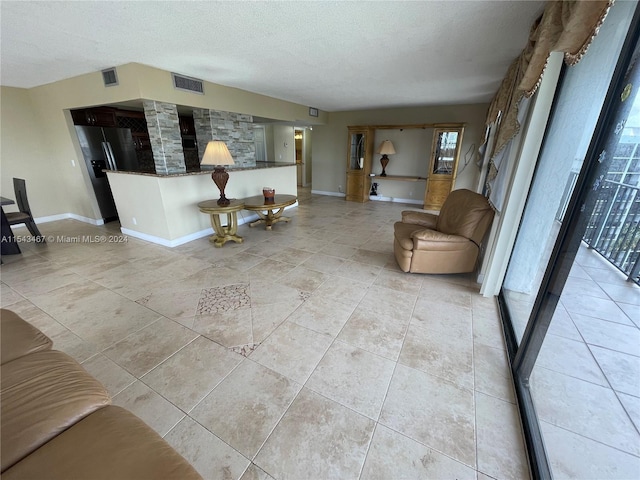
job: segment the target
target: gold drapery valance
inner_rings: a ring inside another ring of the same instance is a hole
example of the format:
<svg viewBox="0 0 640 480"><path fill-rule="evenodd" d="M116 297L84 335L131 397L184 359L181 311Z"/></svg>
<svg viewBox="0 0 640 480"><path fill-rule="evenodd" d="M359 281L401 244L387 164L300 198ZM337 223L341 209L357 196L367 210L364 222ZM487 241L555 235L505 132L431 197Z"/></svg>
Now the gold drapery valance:
<svg viewBox="0 0 640 480"><path fill-rule="evenodd" d="M578 63L587 50L605 18L614 0L551 0L546 5L543 13L531 27L528 43L520 55L511 65L489 108L486 121L486 126L495 125L498 118L496 136L492 157L496 154L518 133L520 126L517 120L518 106L523 96L532 97L540 84L549 55L554 51L564 52L565 63L572 65Z"/></svg>

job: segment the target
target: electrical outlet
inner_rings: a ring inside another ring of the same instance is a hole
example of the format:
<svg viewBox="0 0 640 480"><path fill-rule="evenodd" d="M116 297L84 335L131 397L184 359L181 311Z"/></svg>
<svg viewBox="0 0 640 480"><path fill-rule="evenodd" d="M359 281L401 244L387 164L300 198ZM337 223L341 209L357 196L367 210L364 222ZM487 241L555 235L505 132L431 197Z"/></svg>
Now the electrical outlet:
<svg viewBox="0 0 640 480"><path fill-rule="evenodd" d="M75 167L75 160L72 159L71 161L72 167Z"/></svg>
<svg viewBox="0 0 640 480"><path fill-rule="evenodd" d="M135 217L132 218L132 223L135 225L137 225L137 221Z"/></svg>
<svg viewBox="0 0 640 480"><path fill-rule="evenodd" d="M343 186L341 185L338 186L338 191L341 193L343 193Z"/></svg>
<svg viewBox="0 0 640 480"><path fill-rule="evenodd" d="M413 196L413 192L411 191L409 191L409 196L412 197Z"/></svg>

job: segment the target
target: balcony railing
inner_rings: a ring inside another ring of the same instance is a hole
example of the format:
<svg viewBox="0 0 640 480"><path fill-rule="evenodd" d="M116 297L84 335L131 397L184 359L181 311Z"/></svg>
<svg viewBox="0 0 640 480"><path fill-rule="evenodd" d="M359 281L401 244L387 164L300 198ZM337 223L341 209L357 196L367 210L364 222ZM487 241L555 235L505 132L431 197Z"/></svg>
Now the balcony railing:
<svg viewBox="0 0 640 480"><path fill-rule="evenodd" d="M604 180L599 191L595 206L590 219L583 239L588 246L593 249L628 276L628 279L640 285L640 188L635 186L609 180Z"/></svg>

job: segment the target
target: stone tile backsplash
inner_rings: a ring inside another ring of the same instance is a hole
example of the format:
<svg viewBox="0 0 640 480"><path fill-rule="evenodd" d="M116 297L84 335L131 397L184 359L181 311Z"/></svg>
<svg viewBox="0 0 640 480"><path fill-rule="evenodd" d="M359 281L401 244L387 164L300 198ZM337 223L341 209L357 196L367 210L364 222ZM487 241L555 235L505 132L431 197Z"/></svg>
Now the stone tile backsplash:
<svg viewBox="0 0 640 480"><path fill-rule="evenodd" d="M156 174L162 174L185 173L186 169L178 117L177 106L173 104L149 100L143 100L143 106L148 128L155 166Z"/></svg>
<svg viewBox="0 0 640 480"><path fill-rule="evenodd" d="M200 109L194 109L193 115L198 143L199 158L202 159L207 143L211 140L220 140L225 142L235 162L234 167L245 167L256 166L254 131L253 119L251 115L223 111Z"/></svg>

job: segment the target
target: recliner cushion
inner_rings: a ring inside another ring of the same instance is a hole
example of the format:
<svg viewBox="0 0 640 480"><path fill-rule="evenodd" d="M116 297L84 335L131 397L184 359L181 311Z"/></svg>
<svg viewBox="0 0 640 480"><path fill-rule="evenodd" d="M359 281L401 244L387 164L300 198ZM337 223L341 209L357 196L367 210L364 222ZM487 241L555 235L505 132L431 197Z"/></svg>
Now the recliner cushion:
<svg viewBox="0 0 640 480"><path fill-rule="evenodd" d="M437 222L436 229L441 232L449 234L458 235L471 239L478 245L482 238L477 239L475 238L478 227L485 215L492 215L492 210L486 198L481 195L466 189L461 189L452 191L447 198L442 208Z"/></svg>
<svg viewBox="0 0 640 480"><path fill-rule="evenodd" d="M49 480L83 479L100 480L154 480L158 479L195 480L202 478L188 462L154 431L141 420L123 408L115 406L108 406L91 414L67 430L3 473L3 480L32 479L45 478Z"/></svg>
<svg viewBox="0 0 640 480"><path fill-rule="evenodd" d="M4 364L25 355L52 348L52 341L43 333L38 329L27 322L15 313L6 309L0 309L0 364Z"/></svg>
<svg viewBox="0 0 640 480"><path fill-rule="evenodd" d="M452 251L466 250L469 243L473 243L468 239L461 236L447 234L433 230L426 229L424 230L417 231L412 234L413 240L413 246L414 250Z"/></svg>
<svg viewBox="0 0 640 480"><path fill-rule="evenodd" d="M1 472L5 470L89 414L111 403L110 396L104 387L78 364L74 359L59 351L51 350L29 354L2 365L0 387L0 416L2 424L0 435L0 444Z"/></svg>

